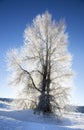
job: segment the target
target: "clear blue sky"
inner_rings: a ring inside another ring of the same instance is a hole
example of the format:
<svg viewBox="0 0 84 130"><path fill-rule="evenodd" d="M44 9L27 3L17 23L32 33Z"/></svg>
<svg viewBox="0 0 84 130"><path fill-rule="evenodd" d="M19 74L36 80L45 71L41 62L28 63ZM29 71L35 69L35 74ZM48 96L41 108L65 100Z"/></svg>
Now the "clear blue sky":
<svg viewBox="0 0 84 130"><path fill-rule="evenodd" d="M0 0L0 97L13 97L15 93L14 94L14 90L10 87L8 86L7 81L8 75L6 63L5 61L6 53L10 48L20 47L22 45L23 41L23 33L25 28L28 23L30 24L37 14L40 14L46 11L47 10L52 14L54 19L57 21L58 21L63 18L65 18L67 27L67 31L69 35L69 43L70 43L69 47L69 51L72 53L73 57L73 69L76 73L77 74L75 78L74 77L74 82L75 86L73 90L73 102L74 100L80 105L84 105L84 0Z"/></svg>

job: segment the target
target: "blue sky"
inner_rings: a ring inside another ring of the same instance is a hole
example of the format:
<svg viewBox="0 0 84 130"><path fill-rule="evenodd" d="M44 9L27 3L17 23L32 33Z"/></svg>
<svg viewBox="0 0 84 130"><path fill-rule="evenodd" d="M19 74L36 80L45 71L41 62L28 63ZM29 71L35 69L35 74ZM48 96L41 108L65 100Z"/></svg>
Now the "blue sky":
<svg viewBox="0 0 84 130"><path fill-rule="evenodd" d="M36 17L35 16L44 12L47 10L50 12L55 20L58 21L63 18L65 19L67 27L67 31L69 35L69 51L72 53L73 57L73 69L76 73L76 77L74 78L74 82L75 86L73 90L73 101L77 101L75 102L79 104L77 105L84 105L84 60L84 15L84 0L39 0L0 0L0 97L13 97L15 93L14 94L14 89L8 86L7 80L9 75L7 70L6 59L6 55L7 51L11 48L20 47L23 43L23 35L24 29L25 29L27 24L31 24L32 23L32 19Z"/></svg>

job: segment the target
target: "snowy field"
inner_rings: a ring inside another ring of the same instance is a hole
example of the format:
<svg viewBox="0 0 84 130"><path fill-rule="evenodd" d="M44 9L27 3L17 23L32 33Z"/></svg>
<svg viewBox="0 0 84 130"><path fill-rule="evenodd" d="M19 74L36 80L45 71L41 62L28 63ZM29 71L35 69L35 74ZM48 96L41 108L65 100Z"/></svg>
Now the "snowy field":
<svg viewBox="0 0 84 130"><path fill-rule="evenodd" d="M39 115L33 114L33 112L29 110L14 110L16 109L9 107L11 106L6 103L4 103L0 101L0 130L84 130L84 114L79 113L75 113L65 114L64 117L63 116L61 123L59 120L57 123L57 119L53 116L48 117L48 116Z"/></svg>

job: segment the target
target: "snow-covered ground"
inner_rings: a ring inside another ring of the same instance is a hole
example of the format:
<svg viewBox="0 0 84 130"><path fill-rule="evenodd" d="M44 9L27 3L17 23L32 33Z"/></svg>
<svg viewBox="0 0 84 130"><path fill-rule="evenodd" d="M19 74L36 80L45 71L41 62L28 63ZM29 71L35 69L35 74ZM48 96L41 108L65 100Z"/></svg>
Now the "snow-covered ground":
<svg viewBox="0 0 84 130"><path fill-rule="evenodd" d="M53 116L48 117L48 116L39 115L33 114L34 113L30 110L15 110L12 108L6 103L0 102L0 130L84 130L84 114L79 113L75 113L65 114L62 120L63 121L57 121L57 119Z"/></svg>

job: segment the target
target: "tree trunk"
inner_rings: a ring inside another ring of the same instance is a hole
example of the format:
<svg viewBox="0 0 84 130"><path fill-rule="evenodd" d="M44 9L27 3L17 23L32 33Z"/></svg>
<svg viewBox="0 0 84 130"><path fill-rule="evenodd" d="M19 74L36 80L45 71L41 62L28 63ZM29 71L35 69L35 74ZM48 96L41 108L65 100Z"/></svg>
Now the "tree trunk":
<svg viewBox="0 0 84 130"><path fill-rule="evenodd" d="M52 112L50 100L51 100L50 91L50 69L48 74L47 72L47 66L43 68L46 68L44 69L45 71L44 72L42 84L41 89L42 91L40 96L39 97L39 101L37 106L36 111L42 112L43 114L48 113L48 114Z"/></svg>

